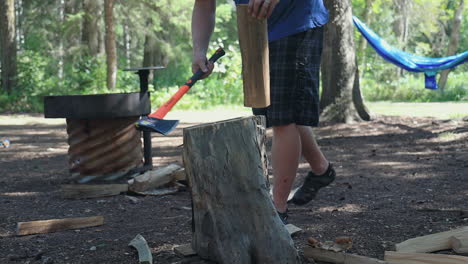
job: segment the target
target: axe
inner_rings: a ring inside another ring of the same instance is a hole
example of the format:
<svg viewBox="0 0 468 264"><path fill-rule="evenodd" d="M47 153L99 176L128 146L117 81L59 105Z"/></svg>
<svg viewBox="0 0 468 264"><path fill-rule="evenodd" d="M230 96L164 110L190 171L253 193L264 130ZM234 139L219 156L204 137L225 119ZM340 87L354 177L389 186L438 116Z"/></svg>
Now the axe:
<svg viewBox="0 0 468 264"><path fill-rule="evenodd" d="M197 82L204 73L200 68L185 84L181 86L177 92L165 103L161 106L154 112L147 116L143 117L135 123L138 130L156 132L164 135L168 134L175 129L179 122L179 120L163 120L164 117L181 98L184 94L188 92L193 85ZM210 57L209 61L214 63L221 57L225 55L225 51L221 48L218 48L214 54Z"/></svg>

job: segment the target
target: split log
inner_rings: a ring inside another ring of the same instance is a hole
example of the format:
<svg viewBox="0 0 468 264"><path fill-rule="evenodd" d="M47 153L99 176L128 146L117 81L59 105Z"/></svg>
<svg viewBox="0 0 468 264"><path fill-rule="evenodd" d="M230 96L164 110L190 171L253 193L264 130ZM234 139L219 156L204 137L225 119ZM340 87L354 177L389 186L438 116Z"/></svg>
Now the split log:
<svg viewBox="0 0 468 264"><path fill-rule="evenodd" d="M42 220L38 221L24 222L19 222L17 226L17 235L21 236L26 235L44 233L49 233L67 230L72 229L77 229L81 228L99 226L104 224L104 216L95 216L93 217L72 218L60 219Z"/></svg>
<svg viewBox="0 0 468 264"><path fill-rule="evenodd" d="M128 244L133 247L137 250L139 258L139 263L142 264L152 264L153 262L152 254L147 242L144 237L139 234Z"/></svg>
<svg viewBox="0 0 468 264"><path fill-rule="evenodd" d="M468 236L453 236L449 238L449 239L451 247L456 253L468 253Z"/></svg>
<svg viewBox="0 0 468 264"><path fill-rule="evenodd" d="M237 19L238 31L242 60L242 71L244 95L244 105L248 107L253 107L262 108L270 105L270 83L269 60L267 25L267 20L259 20L248 14L248 4L237 5Z"/></svg>
<svg viewBox="0 0 468 264"><path fill-rule="evenodd" d="M264 157L265 119L261 116L252 116L196 126L184 129L184 148L183 155L187 176L191 189L193 204L193 226L192 247L200 257L220 263L244 264L255 263L259 264L266 263L300 263L298 253L290 236L277 214L269 195L269 191L267 183L267 169Z"/></svg>
<svg viewBox="0 0 468 264"><path fill-rule="evenodd" d="M400 243L396 245L396 251L400 252L417 253L421 253L432 252L441 250L450 249L451 247L449 240L450 236L468 236L468 226L444 232L413 238Z"/></svg>
<svg viewBox="0 0 468 264"><path fill-rule="evenodd" d="M78 199L91 198L104 197L118 195L121 193L128 191L128 184L99 184L95 185L81 184L65 184L61 186L62 197L68 199Z"/></svg>
<svg viewBox="0 0 468 264"><path fill-rule="evenodd" d="M129 190L136 192L141 192L156 188L164 185L172 181L173 181L173 173L180 169L181 169L181 165L173 164L168 165L168 166L154 170L148 171L141 175L136 177L133 179L129 180Z"/></svg>
<svg viewBox="0 0 468 264"><path fill-rule="evenodd" d="M319 248L314 248L307 245L304 249L304 255L306 258L310 258L316 261L328 262L332 263L341 264L387 264L387 262L380 260L363 256L358 255L332 251L327 250Z"/></svg>
<svg viewBox="0 0 468 264"><path fill-rule="evenodd" d="M400 252L386 251L385 254L385 260L390 264L464 264L468 263L468 257L459 256L453 255L435 254L425 253L404 253Z"/></svg>

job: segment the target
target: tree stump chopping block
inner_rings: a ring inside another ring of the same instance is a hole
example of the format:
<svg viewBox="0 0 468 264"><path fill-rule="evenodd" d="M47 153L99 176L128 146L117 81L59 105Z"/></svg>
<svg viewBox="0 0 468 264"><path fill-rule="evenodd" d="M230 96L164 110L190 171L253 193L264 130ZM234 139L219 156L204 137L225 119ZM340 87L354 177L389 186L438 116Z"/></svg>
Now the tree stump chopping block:
<svg viewBox="0 0 468 264"><path fill-rule="evenodd" d="M183 156L187 175L191 188L193 204L193 228L192 247L200 257L221 263L245 264L252 263L282 263L300 263L298 253L290 236L278 216L269 195L269 189L266 178L267 172L264 147L265 128L265 118L252 116L196 126L184 129L184 147Z"/></svg>

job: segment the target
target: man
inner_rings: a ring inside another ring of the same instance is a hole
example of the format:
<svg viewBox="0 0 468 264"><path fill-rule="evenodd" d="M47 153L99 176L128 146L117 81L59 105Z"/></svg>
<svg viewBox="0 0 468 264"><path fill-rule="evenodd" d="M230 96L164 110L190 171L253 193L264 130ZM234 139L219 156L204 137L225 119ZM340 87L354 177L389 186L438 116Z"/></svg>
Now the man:
<svg viewBox="0 0 468 264"><path fill-rule="evenodd" d="M292 198L291 202L298 205L304 205L314 198L319 189L331 183L335 177L335 172L332 166L325 157L318 146L313 135L311 126L318 126L319 116L319 71L322 49L323 30L322 26L328 21L328 13L321 0L235 0L236 4L249 4L249 14L258 19L268 19L268 26L270 61L270 83L271 105L263 109L253 109L254 113L266 115L268 126L272 126L273 132L272 157L273 177L273 202L282 221L287 224L287 202L297 171L301 154L305 157L311 169L302 185ZM210 37L214 29L216 0L195 0L192 21L193 55L192 72L202 69L205 73L203 77L209 76L213 69L213 63L207 61L206 55Z"/></svg>

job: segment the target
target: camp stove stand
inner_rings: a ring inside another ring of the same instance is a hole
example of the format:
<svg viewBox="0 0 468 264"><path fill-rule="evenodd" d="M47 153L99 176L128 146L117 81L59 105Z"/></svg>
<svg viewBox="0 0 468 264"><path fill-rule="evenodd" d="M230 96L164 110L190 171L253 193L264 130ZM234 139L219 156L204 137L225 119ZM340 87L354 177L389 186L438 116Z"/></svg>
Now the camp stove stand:
<svg viewBox="0 0 468 264"><path fill-rule="evenodd" d="M144 172L153 168L152 155L151 132L143 131L143 154L141 150L141 132L136 129L134 123L151 112L150 95L148 91L148 82L150 71L163 69L163 67L126 68L126 71L134 71L139 76L140 86L140 92L86 95L46 96L44 100L44 118L66 118L67 120L69 170L74 178L79 178L78 182L83 183L97 179L114 180L132 174Z"/></svg>

